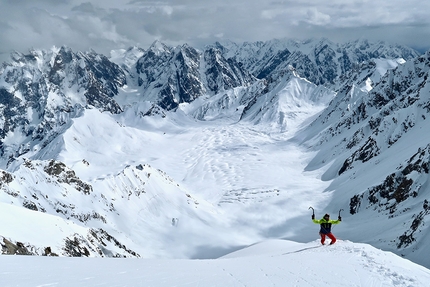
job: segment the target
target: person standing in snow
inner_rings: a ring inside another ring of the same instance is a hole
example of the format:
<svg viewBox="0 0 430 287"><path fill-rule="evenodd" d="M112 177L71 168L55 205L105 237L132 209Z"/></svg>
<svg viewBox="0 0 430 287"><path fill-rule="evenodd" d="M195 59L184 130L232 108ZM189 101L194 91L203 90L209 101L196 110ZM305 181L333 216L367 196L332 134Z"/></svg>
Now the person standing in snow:
<svg viewBox="0 0 430 287"><path fill-rule="evenodd" d="M341 222L341 218L339 215L338 220L330 220L330 216L329 214L325 214L323 218L319 220L315 220L315 215L312 215L312 221L317 224L320 224L320 229L319 233L321 237L321 244L325 245L324 244L326 236L328 236L331 240L330 245L335 244L336 240L335 236L331 233L331 228L332 224L338 224Z"/></svg>

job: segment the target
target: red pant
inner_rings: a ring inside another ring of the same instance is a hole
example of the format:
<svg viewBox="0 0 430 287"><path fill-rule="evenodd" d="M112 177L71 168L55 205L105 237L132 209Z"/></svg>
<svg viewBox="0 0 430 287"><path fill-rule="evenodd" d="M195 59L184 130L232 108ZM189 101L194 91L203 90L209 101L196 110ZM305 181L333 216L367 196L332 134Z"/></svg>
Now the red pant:
<svg viewBox="0 0 430 287"><path fill-rule="evenodd" d="M329 244L333 244L337 241L336 240L335 236L331 233L326 234L320 233L321 239L321 244L324 244L326 236L326 235L331 239L331 243Z"/></svg>

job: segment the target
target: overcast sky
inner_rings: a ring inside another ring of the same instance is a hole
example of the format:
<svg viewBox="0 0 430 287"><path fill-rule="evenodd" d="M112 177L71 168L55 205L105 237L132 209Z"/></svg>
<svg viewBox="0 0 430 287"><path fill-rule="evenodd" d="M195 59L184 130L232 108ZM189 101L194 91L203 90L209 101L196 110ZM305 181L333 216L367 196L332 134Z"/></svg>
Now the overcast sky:
<svg viewBox="0 0 430 287"><path fill-rule="evenodd" d="M69 0L0 0L0 61L7 59L11 51L15 50L25 53L32 48L48 49L54 46L66 45L74 49L87 51L91 48L108 56L110 50L138 46L146 49L156 39L171 45L187 43L198 48L218 40L227 39L237 42L288 38L301 39L325 37L338 43L349 39L365 38L371 40L383 40L393 43L405 44L424 51L430 49L430 1L422 0L325 0L183 0L97 0L91 1Z"/></svg>

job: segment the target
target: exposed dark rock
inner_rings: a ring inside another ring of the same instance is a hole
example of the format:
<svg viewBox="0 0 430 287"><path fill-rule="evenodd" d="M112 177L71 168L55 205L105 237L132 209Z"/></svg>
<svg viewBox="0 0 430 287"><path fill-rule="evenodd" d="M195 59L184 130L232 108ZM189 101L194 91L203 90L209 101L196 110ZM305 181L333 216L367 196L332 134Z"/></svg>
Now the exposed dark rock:
<svg viewBox="0 0 430 287"><path fill-rule="evenodd" d="M351 168L354 161L358 161L365 162L376 156L380 153L380 150L378 146L376 141L372 138L369 138L368 140L360 149L356 151L349 157L344 161L344 163L338 173L339 175L346 171L347 169Z"/></svg>
<svg viewBox="0 0 430 287"><path fill-rule="evenodd" d="M31 210L36 211L38 211L38 207L37 206L34 202L27 200L26 199L23 203L23 207L24 207Z"/></svg>
<svg viewBox="0 0 430 287"><path fill-rule="evenodd" d="M65 244L63 249L66 255L73 257L87 257L91 254L87 246L86 245L86 241L78 235L77 234L72 238L74 239L68 238L65 239Z"/></svg>
<svg viewBox="0 0 430 287"><path fill-rule="evenodd" d="M360 207L362 198L363 198L363 195L354 195L350 200L350 214L352 215L357 213Z"/></svg>
<svg viewBox="0 0 430 287"><path fill-rule="evenodd" d="M3 243L0 243L0 244L2 248L2 254L11 255L35 255L31 253L23 243L19 242L13 243L7 239L5 238L3 238Z"/></svg>
<svg viewBox="0 0 430 287"><path fill-rule="evenodd" d="M398 238L399 242L397 243L397 247L398 249L407 247L408 246L412 244L416 239L413 235L418 231L420 226L424 225L424 217L430 214L430 206L428 200L424 200L423 205L423 210L421 211L416 215L414 215L414 218L408 230Z"/></svg>
<svg viewBox="0 0 430 287"><path fill-rule="evenodd" d="M44 250L44 254L43 252L42 256L49 256L58 257L58 253L57 255L56 253L52 252L51 247L46 247Z"/></svg>
<svg viewBox="0 0 430 287"><path fill-rule="evenodd" d="M285 49L285 50L278 52L274 57L270 59L268 63L266 63L264 67L261 69L256 77L260 79L266 78L270 78L269 77L274 70L279 66L286 62L291 53L288 49Z"/></svg>
<svg viewBox="0 0 430 287"><path fill-rule="evenodd" d="M61 182L73 185L76 189L86 194L90 194L92 191L92 185L85 183L77 177L74 171L68 168L64 163L52 160L48 164L44 169L45 172L50 175L56 177L59 182Z"/></svg>
<svg viewBox="0 0 430 287"><path fill-rule="evenodd" d="M3 184L8 184L12 182L13 180L13 175L8 172L1 170L0 171L0 188L1 188Z"/></svg>
<svg viewBox="0 0 430 287"><path fill-rule="evenodd" d="M98 243L102 245L102 246L106 246L108 245L104 242L107 241L114 244L114 245L133 257L140 257L140 255L134 251L129 249L124 245L122 244L115 238L102 229L91 229L90 232L91 237L88 238L91 242L93 238L98 241L96 242L92 242L93 244ZM125 257L127 256L122 256L119 254L114 254L113 257ZM103 256L104 255L103 250L99 249L99 254Z"/></svg>
<svg viewBox="0 0 430 287"><path fill-rule="evenodd" d="M364 197L367 197L369 206L363 206L366 208L376 204L381 208L388 210L390 214L394 214L397 210L398 205L411 197L414 198L418 196L422 188L422 186L416 183L410 176L411 174L416 173L421 175L427 177L429 172L430 146L429 144L425 149L420 149L402 166L398 167L396 172L387 176L381 184L370 188L364 194L358 195L354 195L350 200L350 213L353 214L357 213Z"/></svg>

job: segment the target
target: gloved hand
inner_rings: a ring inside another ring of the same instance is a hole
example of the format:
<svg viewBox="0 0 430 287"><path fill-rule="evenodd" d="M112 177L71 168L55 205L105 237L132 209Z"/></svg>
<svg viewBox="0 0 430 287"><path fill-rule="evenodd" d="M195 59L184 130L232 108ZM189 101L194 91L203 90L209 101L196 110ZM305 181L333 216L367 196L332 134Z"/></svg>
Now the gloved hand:
<svg viewBox="0 0 430 287"><path fill-rule="evenodd" d="M315 215L312 215L312 220L316 219L315 218Z"/></svg>
<svg viewBox="0 0 430 287"><path fill-rule="evenodd" d="M339 215L338 220L341 221L341 217Z"/></svg>

